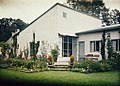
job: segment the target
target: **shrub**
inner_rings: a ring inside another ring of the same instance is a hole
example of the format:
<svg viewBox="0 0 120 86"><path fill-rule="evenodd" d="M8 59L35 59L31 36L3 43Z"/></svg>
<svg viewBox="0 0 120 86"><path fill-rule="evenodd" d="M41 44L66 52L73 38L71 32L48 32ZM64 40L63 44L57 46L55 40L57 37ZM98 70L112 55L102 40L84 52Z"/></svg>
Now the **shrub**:
<svg viewBox="0 0 120 86"><path fill-rule="evenodd" d="M72 54L70 57L70 62L73 63L74 61L74 56Z"/></svg>
<svg viewBox="0 0 120 86"><path fill-rule="evenodd" d="M55 62L57 61L57 58L59 54L59 51L57 49L53 49L52 48L51 53Z"/></svg>
<svg viewBox="0 0 120 86"><path fill-rule="evenodd" d="M47 67L47 64L46 63L41 61L40 64L40 68L43 69Z"/></svg>
<svg viewBox="0 0 120 86"><path fill-rule="evenodd" d="M111 69L110 65L106 62L102 62L104 63L101 63L101 66L100 71L106 72L104 71L110 71Z"/></svg>
<svg viewBox="0 0 120 86"><path fill-rule="evenodd" d="M12 62L12 59L10 58L6 59L2 58L0 58L0 68L6 68L10 66Z"/></svg>
<svg viewBox="0 0 120 86"><path fill-rule="evenodd" d="M100 62L96 62L98 61L94 62L91 62L91 64L89 64L90 69L93 71L100 72L101 70L101 66Z"/></svg>
<svg viewBox="0 0 120 86"><path fill-rule="evenodd" d="M88 60L87 60L74 64L74 68L82 68L81 72L87 73L94 72L108 71L111 70L110 65L105 61L100 62L96 61L96 62ZM85 71L82 71L83 70Z"/></svg>
<svg viewBox="0 0 120 86"><path fill-rule="evenodd" d="M12 65L18 67L24 66L24 62L22 60L14 58L13 61Z"/></svg>
<svg viewBox="0 0 120 86"><path fill-rule="evenodd" d="M35 67L35 61L31 60L27 60L26 64L25 62L25 67L29 69L34 69Z"/></svg>
<svg viewBox="0 0 120 86"><path fill-rule="evenodd" d="M79 63L74 65L74 68L82 68L82 70L85 70L80 72L85 72L85 73L89 72L93 72L92 71L90 66L92 66L93 61L87 60L83 60L85 61L79 62Z"/></svg>
<svg viewBox="0 0 120 86"><path fill-rule="evenodd" d="M9 67L9 65L7 64L0 64L0 68L5 69Z"/></svg>
<svg viewBox="0 0 120 86"><path fill-rule="evenodd" d="M114 52L112 56L108 61L108 62L112 68L113 69L120 69L120 54L116 52Z"/></svg>
<svg viewBox="0 0 120 86"><path fill-rule="evenodd" d="M13 61L13 59L12 58L8 58L6 61L6 64L10 65L10 67Z"/></svg>
<svg viewBox="0 0 120 86"><path fill-rule="evenodd" d="M39 68L43 69L47 67L47 65L45 61L36 60L36 62L35 63L37 68Z"/></svg>

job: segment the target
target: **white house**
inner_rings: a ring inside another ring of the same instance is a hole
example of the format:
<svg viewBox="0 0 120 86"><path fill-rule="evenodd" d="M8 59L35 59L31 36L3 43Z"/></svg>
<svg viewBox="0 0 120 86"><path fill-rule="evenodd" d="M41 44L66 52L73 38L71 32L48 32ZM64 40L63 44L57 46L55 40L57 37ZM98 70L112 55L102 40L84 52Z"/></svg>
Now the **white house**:
<svg viewBox="0 0 120 86"><path fill-rule="evenodd" d="M115 29L111 30L112 28L113 27L101 28L101 20L98 19L88 15L81 13L66 6L58 3L57 3L49 9L37 18L32 22L31 22L27 28L20 33L19 34L18 38L19 50L23 50L22 51L27 48L30 52L30 42L32 42L33 38L33 33L35 33L36 37L36 41L40 41L40 45L38 53L39 55L41 52L41 45L43 41L47 44L48 52L46 53L49 53L50 49L55 47L54 46L54 45L58 45L60 50L60 54L59 57L70 57L68 56L73 55L75 56L75 60L79 60L79 58L83 57L87 54L98 50L97 48L93 49L95 47L92 45L98 46L99 42L101 38L101 34L104 28L105 29L108 31L110 31L113 39L117 39L119 42L118 38L120 40L118 31L120 26L117 26L117 30ZM96 28L100 28L101 29L96 29ZM116 26L115 27L116 29Z"/></svg>
<svg viewBox="0 0 120 86"><path fill-rule="evenodd" d="M77 47L78 49L77 54L79 55L78 57L79 59L84 57L85 55L92 54L96 56L98 55L99 56L98 60L101 60L102 59L100 54L101 48L101 44L102 34L104 30L106 34L107 37L107 33L110 33L112 44L113 47L115 51L120 52L120 24L118 25L116 25L104 27L98 29L90 30L82 32L79 32L75 33L78 37L78 47ZM107 54L107 50L106 51L106 56ZM107 46L105 47L107 48Z"/></svg>

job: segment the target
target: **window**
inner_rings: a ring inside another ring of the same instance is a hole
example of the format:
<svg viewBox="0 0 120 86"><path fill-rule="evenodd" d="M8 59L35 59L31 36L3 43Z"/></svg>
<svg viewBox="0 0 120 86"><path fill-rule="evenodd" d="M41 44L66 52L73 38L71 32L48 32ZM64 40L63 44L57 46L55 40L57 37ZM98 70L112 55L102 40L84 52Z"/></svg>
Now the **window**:
<svg viewBox="0 0 120 86"><path fill-rule="evenodd" d="M67 18L67 13L63 12L63 18Z"/></svg>
<svg viewBox="0 0 120 86"><path fill-rule="evenodd" d="M73 46L74 42L73 44L75 38L74 38L70 36L63 36L62 39L62 56L64 57L68 57L72 55L72 50Z"/></svg>
<svg viewBox="0 0 120 86"><path fill-rule="evenodd" d="M112 42L112 46L115 51L120 51L120 39L115 39L111 40Z"/></svg>
<svg viewBox="0 0 120 86"><path fill-rule="evenodd" d="M90 51L92 52L96 51L100 51L101 47L101 41L90 41Z"/></svg>
<svg viewBox="0 0 120 86"><path fill-rule="evenodd" d="M93 51L91 52L95 51L95 41L91 41L90 44L90 51Z"/></svg>

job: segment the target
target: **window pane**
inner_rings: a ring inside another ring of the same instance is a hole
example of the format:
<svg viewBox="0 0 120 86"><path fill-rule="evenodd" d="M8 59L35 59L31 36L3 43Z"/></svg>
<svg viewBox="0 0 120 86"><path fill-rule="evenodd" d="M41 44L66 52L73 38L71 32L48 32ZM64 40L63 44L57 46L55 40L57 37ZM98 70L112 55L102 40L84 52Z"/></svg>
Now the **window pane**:
<svg viewBox="0 0 120 86"><path fill-rule="evenodd" d="M90 51L95 51L95 41L91 41L90 44Z"/></svg>
<svg viewBox="0 0 120 86"><path fill-rule="evenodd" d="M99 51L101 51L101 41L99 41Z"/></svg>
<svg viewBox="0 0 120 86"><path fill-rule="evenodd" d="M69 49L72 49L72 43L69 43Z"/></svg>
<svg viewBox="0 0 120 86"><path fill-rule="evenodd" d="M77 44L77 39L75 38L73 38L73 43L76 44Z"/></svg>
<svg viewBox="0 0 120 86"><path fill-rule="evenodd" d="M69 58L72 54L72 50L69 50Z"/></svg>
<svg viewBox="0 0 120 86"><path fill-rule="evenodd" d="M67 57L67 50L62 51L64 52L64 57Z"/></svg>
<svg viewBox="0 0 120 86"><path fill-rule="evenodd" d="M69 37L69 42L72 43L72 37Z"/></svg>
<svg viewBox="0 0 120 86"><path fill-rule="evenodd" d="M112 40L112 46L115 51L116 51L117 41L116 40Z"/></svg>
<svg viewBox="0 0 120 86"><path fill-rule="evenodd" d="M99 51L99 41L96 41L96 51Z"/></svg>
<svg viewBox="0 0 120 86"><path fill-rule="evenodd" d="M64 42L67 42L68 37L66 36L64 36Z"/></svg>
<svg viewBox="0 0 120 86"><path fill-rule="evenodd" d="M64 49L67 49L67 43L64 43Z"/></svg>
<svg viewBox="0 0 120 86"><path fill-rule="evenodd" d="M68 56L72 55L72 45L73 45L72 41L73 37L65 36L63 36L62 43L62 56L65 57L70 57Z"/></svg>

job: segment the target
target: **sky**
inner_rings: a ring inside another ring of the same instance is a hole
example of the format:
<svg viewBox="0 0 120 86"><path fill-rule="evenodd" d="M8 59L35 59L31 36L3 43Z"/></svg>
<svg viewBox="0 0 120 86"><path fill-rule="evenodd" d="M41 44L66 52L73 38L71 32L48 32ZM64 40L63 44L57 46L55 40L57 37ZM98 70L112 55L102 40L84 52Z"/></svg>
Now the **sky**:
<svg viewBox="0 0 120 86"><path fill-rule="evenodd" d="M66 2L66 0L0 0L0 19L3 18L11 18L9 17L17 19L18 18L19 18L26 22L26 23L30 23L31 22L43 13L52 6L56 3L58 2L62 4L65 4ZM115 9L115 8L120 10L120 0L104 0L105 3L107 7L111 9Z"/></svg>

